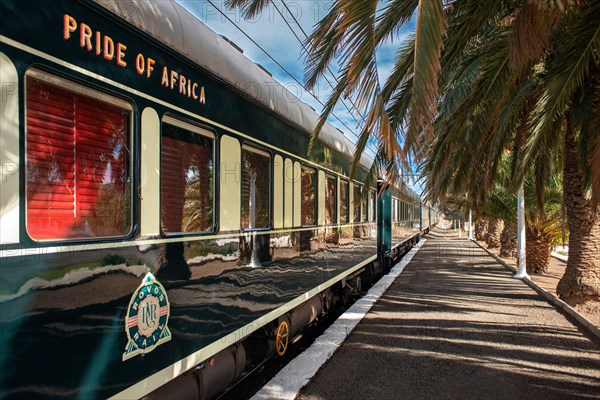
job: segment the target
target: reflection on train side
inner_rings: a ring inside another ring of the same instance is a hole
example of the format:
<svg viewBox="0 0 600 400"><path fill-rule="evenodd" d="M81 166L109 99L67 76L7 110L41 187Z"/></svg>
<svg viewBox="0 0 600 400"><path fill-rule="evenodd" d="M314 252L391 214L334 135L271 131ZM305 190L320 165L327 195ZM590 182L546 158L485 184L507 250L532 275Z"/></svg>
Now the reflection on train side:
<svg viewBox="0 0 600 400"><path fill-rule="evenodd" d="M51 369L53 356L75 366L82 374L91 363L78 356L85 348L103 346L107 352L122 352L125 344L120 327L125 311L122 305L140 283L142 276L151 271L166 289L171 309L169 324L173 337L171 341L188 353L192 353L255 321L267 312L277 308L340 274L376 253L376 241L373 223L354 226L322 228L275 234L250 232L231 238L164 243L155 245L59 254L44 258L37 256L19 258L19 262L5 263L3 278L3 291L0 297L3 311L0 320L1 329L12 337L11 348L21 350L18 354L12 351L7 362L12 363L17 376L27 376L28 362L43 351L51 357L37 362ZM125 364L107 361L105 375L128 374L129 384L141 378ZM162 357L166 364L176 361L180 355L173 353L173 343L166 343L145 357ZM50 337L71 337L70 341L56 340L53 349L41 348L45 342L30 342L32 329ZM18 268L27 268L32 272L22 281L11 281L11 277L22 276L11 272ZM51 375L39 378L39 384L50 383ZM84 376L74 376L66 379L76 381Z"/></svg>

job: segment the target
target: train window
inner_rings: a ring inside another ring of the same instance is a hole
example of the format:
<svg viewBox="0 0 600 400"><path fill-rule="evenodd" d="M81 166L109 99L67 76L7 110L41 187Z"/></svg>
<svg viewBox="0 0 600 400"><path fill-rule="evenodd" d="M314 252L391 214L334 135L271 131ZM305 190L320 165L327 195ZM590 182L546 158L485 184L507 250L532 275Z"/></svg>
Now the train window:
<svg viewBox="0 0 600 400"><path fill-rule="evenodd" d="M348 181L342 180L340 182L340 223L349 223L349 185Z"/></svg>
<svg viewBox="0 0 600 400"><path fill-rule="evenodd" d="M366 193L364 198L363 198L361 204L362 202L362 222L368 222L368 203L369 205L368 199Z"/></svg>
<svg viewBox="0 0 600 400"><path fill-rule="evenodd" d="M275 229L283 228L284 224L284 159L279 155L275 155L273 168L274 172L273 179L273 225Z"/></svg>
<svg viewBox="0 0 600 400"><path fill-rule="evenodd" d="M404 221L404 202L401 200L399 200L399 221Z"/></svg>
<svg viewBox="0 0 600 400"><path fill-rule="evenodd" d="M296 183L295 180L295 170L294 166L293 161L288 158L286 158L284 162L284 227L292 227L294 220L294 202L295 200L293 192L294 187Z"/></svg>
<svg viewBox="0 0 600 400"><path fill-rule="evenodd" d="M403 201L399 200L397 202L397 220L398 222L402 221L402 202Z"/></svg>
<svg viewBox="0 0 600 400"><path fill-rule="evenodd" d="M312 169L313 168L302 167L301 178L301 221L302 225L316 225L316 210L315 204L316 182L316 170Z"/></svg>
<svg viewBox="0 0 600 400"><path fill-rule="evenodd" d="M161 225L164 233L187 233L212 231L214 223L213 209L214 189L214 138L213 134L194 125L166 116L163 120L161 136Z"/></svg>
<svg viewBox="0 0 600 400"><path fill-rule="evenodd" d="M356 222L360 222L361 220L361 186L354 183L353 188L353 221Z"/></svg>
<svg viewBox="0 0 600 400"><path fill-rule="evenodd" d="M131 231L131 209L130 142L132 108L130 104L101 92L37 70L29 70L26 75L26 219L27 231L33 240L75 239L101 237L124 237Z"/></svg>
<svg viewBox="0 0 600 400"><path fill-rule="evenodd" d="M376 204L376 192L375 190L371 190L371 197L370 195L371 201L371 211L372 209L371 218L371 222L375 222L376 220L376 214L377 209Z"/></svg>
<svg viewBox="0 0 600 400"><path fill-rule="evenodd" d="M325 184L325 224L335 224L337 221L337 181L335 176L326 175Z"/></svg>
<svg viewBox="0 0 600 400"><path fill-rule="evenodd" d="M242 165L241 166L241 225L243 229L247 229L268 228L269 224L270 174L270 153L244 145L241 152Z"/></svg>

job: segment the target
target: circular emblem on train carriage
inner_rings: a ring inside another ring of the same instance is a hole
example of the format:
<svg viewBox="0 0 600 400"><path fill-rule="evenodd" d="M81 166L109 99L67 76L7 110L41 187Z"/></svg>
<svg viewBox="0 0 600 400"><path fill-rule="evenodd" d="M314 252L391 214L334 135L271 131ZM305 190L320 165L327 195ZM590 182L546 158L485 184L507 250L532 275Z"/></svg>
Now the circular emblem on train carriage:
<svg viewBox="0 0 600 400"><path fill-rule="evenodd" d="M167 325L170 311L170 307L165 289L155 278L150 272L144 278L142 283L132 295L125 317L125 328L128 339L128 342L122 358L124 361L137 355L148 353L153 350L159 345L168 341L172 338Z"/></svg>

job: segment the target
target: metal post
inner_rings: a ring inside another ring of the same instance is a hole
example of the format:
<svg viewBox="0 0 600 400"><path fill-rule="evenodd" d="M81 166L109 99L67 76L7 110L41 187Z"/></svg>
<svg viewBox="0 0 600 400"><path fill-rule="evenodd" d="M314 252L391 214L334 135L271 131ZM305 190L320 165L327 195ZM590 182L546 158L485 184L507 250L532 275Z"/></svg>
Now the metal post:
<svg viewBox="0 0 600 400"><path fill-rule="evenodd" d="M458 237L461 238L461 221L462 220L458 219Z"/></svg>
<svg viewBox="0 0 600 400"><path fill-rule="evenodd" d="M422 211L422 205L423 205L421 200L420 199L419 206L419 219L420 229L419 238L422 233L423 228Z"/></svg>
<svg viewBox="0 0 600 400"><path fill-rule="evenodd" d="M469 240L473 240L473 236L472 221L472 212L473 211L469 210L469 231L468 238Z"/></svg>
<svg viewBox="0 0 600 400"><path fill-rule="evenodd" d="M518 190L517 205L517 222L518 256L518 268L517 273L513 276L518 279L522 278L529 277L526 271L526 248L525 225L525 208L524 189L522 184Z"/></svg>

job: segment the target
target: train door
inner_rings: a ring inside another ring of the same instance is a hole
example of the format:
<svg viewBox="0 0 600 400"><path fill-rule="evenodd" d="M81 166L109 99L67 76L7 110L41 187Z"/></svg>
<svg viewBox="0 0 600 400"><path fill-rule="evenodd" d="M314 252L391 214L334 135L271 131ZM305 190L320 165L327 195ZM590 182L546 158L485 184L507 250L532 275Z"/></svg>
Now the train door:
<svg viewBox="0 0 600 400"><path fill-rule="evenodd" d="M389 187L381 191L381 186L383 182L379 180L378 185L379 194L376 208L377 212L377 236L378 254L385 259L385 256L389 254L391 250L392 238L392 226L391 222L392 218L392 199ZM390 267L389 263L383 263L386 268Z"/></svg>

